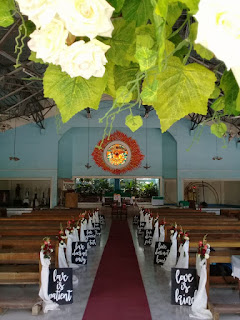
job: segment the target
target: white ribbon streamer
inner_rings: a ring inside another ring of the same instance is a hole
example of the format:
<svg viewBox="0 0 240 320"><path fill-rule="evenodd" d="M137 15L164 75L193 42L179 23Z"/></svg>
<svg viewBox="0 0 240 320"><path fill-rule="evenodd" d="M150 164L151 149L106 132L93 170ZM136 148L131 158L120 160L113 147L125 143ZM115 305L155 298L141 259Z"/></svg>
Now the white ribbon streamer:
<svg viewBox="0 0 240 320"><path fill-rule="evenodd" d="M186 270L189 266L189 240L186 240L183 246L182 243L179 248L180 255L178 261L176 265L176 268L186 268Z"/></svg>
<svg viewBox="0 0 240 320"><path fill-rule="evenodd" d="M167 257L167 258L162 267L167 271L171 271L171 268L175 267L177 258L177 230L171 237L171 241L172 243L169 254Z"/></svg>
<svg viewBox="0 0 240 320"><path fill-rule="evenodd" d="M59 242L58 253L58 264L59 268L68 268L68 264L66 260L64 249L66 248L66 244L65 243L61 244ZM72 280L73 285L76 286L78 283L78 279L76 275L73 275Z"/></svg>
<svg viewBox="0 0 240 320"><path fill-rule="evenodd" d="M41 286L39 291L39 295L42 300L43 300L42 305L43 312L46 313L51 310L59 310L59 305L51 300L48 294L49 273L49 267L51 262L50 259L46 258L44 258L44 255L42 251L40 251L40 259L42 267L41 274Z"/></svg>
<svg viewBox="0 0 240 320"><path fill-rule="evenodd" d="M189 314L190 318L194 318L207 320L208 319L213 319L211 311L207 309L207 301L208 299L206 289L207 276L206 265L206 259L203 259L200 263L201 269L200 273L200 277L198 289L194 297L194 301L191 307L192 313L193 314Z"/></svg>
<svg viewBox="0 0 240 320"><path fill-rule="evenodd" d="M157 220L154 227L154 233L153 235L151 247L155 248L155 243L158 242L159 238L159 221Z"/></svg>
<svg viewBox="0 0 240 320"><path fill-rule="evenodd" d="M165 240L165 229L164 225L160 225L160 231L159 242L164 242Z"/></svg>
<svg viewBox="0 0 240 320"><path fill-rule="evenodd" d="M141 208L140 213L140 223L143 222L145 222L144 216L144 212Z"/></svg>
<svg viewBox="0 0 240 320"><path fill-rule="evenodd" d="M93 223L93 218L89 216L87 227L87 230L93 230L94 229L93 226L92 221Z"/></svg>

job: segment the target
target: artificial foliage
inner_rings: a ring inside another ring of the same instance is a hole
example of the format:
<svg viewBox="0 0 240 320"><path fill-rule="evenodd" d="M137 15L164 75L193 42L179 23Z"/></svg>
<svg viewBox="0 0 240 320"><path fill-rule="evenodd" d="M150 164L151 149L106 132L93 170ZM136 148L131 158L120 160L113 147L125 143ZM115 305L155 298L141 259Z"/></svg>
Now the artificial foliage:
<svg viewBox="0 0 240 320"><path fill-rule="evenodd" d="M211 132L218 137L223 137L227 131L227 127L220 119L224 116L240 116L239 78L240 72L238 60L235 52L239 52L240 24L239 20L240 6L237 1L209 0L100 0L70 0L64 12L66 4L63 0L46 1L46 8L42 6L38 17L34 6L41 6L37 0L1 0L0 17L0 26L7 27L14 23L20 17L22 21L16 41L17 62L16 67L21 66L21 54L25 39L32 38L28 44L32 52L29 59L38 63L43 63L49 65L43 77L44 97L54 99L62 117L62 121L66 122L77 113L87 107L98 109L103 94L109 94L113 99L113 105L99 121L106 123L103 139L110 134L117 114L128 108L129 113L124 122L133 132L143 125L140 118L132 115L131 109L136 105L141 109L144 105L151 106L155 109L160 121L162 133L167 131L175 122L191 113L206 115L210 105L212 109L212 125ZM61 23L62 37L56 44L52 44L55 34L48 31L48 24ZM85 15L89 20L94 13L99 20L96 25L84 25L80 18ZM55 46L56 57L50 51L42 53L41 43ZM86 66L89 62L89 68L94 71L86 77L81 62ZM86 54L81 51L91 47L92 53ZM92 61L79 61L81 55L85 59L94 59ZM227 41L227 45L221 42L221 35ZM74 52L79 45L80 55ZM74 76L78 72L84 76ZM48 39L43 38L44 31ZM58 49L63 51L58 55ZM36 26L31 23L31 18Z"/></svg>

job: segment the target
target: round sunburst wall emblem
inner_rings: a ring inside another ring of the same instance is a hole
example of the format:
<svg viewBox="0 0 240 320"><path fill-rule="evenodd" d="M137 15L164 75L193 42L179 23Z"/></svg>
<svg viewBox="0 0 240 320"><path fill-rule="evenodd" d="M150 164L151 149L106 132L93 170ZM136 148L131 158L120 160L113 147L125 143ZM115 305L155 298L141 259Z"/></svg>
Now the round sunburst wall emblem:
<svg viewBox="0 0 240 320"><path fill-rule="evenodd" d="M95 148L92 154L94 160L96 164L104 170L118 175L135 169L139 167L144 157L136 141L130 137L121 132L117 131L108 137L104 139L101 148ZM100 140L97 145L100 146L101 142Z"/></svg>

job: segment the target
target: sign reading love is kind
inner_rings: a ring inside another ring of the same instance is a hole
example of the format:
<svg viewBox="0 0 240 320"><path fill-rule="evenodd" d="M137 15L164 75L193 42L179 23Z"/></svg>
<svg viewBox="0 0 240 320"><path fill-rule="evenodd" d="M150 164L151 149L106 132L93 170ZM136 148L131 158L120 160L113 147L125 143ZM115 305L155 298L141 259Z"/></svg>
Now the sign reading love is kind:
<svg viewBox="0 0 240 320"><path fill-rule="evenodd" d="M59 304L60 305L68 304L72 304L73 302L73 296L72 275L72 268L56 268L54 269L49 269L49 278L48 293L51 300Z"/></svg>
<svg viewBox="0 0 240 320"><path fill-rule="evenodd" d="M194 295L197 288L196 269L194 268L185 269L183 268L172 268L171 271L171 304L183 306L191 306L194 300Z"/></svg>

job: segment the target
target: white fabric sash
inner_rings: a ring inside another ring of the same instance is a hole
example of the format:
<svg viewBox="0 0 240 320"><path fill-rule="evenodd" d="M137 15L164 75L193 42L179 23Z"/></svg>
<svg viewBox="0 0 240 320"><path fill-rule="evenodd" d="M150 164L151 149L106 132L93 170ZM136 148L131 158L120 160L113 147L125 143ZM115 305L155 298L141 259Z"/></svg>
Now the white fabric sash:
<svg viewBox="0 0 240 320"><path fill-rule="evenodd" d="M159 221L157 220L154 227L154 233L153 235L151 247L155 248L155 243L158 242L159 236Z"/></svg>
<svg viewBox="0 0 240 320"><path fill-rule="evenodd" d="M42 305L43 312L46 313L50 310L59 310L59 305L51 300L48 294L49 273L50 259L46 258L44 258L44 255L42 251L40 251L40 259L42 267L41 274L41 286L39 291L39 295L42 300L43 300Z"/></svg>
<svg viewBox="0 0 240 320"><path fill-rule="evenodd" d="M140 223L143 222L145 222L144 215L144 213L142 209L140 211Z"/></svg>
<svg viewBox="0 0 240 320"><path fill-rule="evenodd" d="M171 268L175 267L177 258L177 230L171 237L171 241L172 243L169 254L167 257L167 258L162 267L166 270L169 271L171 271Z"/></svg>
<svg viewBox="0 0 240 320"><path fill-rule="evenodd" d="M176 268L186 268L186 270L189 266L189 240L186 240L183 246L182 243L179 248L180 255L178 261L176 265Z"/></svg>
<svg viewBox="0 0 240 320"><path fill-rule="evenodd" d="M203 259L200 264L201 268L199 284L198 289L194 297L194 301L191 307L192 313L192 314L188 315L192 318L203 319L205 320L214 318L212 316L212 315L211 311L207 309L207 301L206 284L207 278L206 263L206 259Z"/></svg>
<svg viewBox="0 0 240 320"><path fill-rule="evenodd" d="M160 231L159 242L164 242L165 240L165 229L164 225L160 225Z"/></svg>

